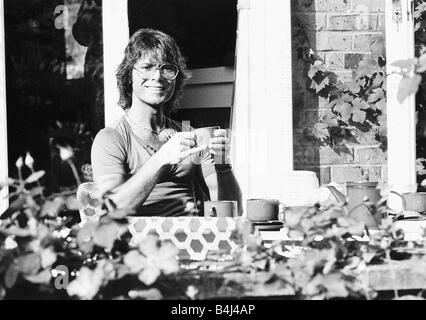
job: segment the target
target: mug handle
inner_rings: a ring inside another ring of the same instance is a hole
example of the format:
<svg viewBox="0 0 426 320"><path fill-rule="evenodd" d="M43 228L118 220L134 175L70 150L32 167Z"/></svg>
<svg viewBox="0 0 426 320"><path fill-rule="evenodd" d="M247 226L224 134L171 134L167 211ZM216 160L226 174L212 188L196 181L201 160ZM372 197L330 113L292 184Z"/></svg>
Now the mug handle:
<svg viewBox="0 0 426 320"><path fill-rule="evenodd" d="M396 213L397 216L403 214L403 213L406 209L406 201L404 197L399 193L395 191L390 191L390 193L394 194L400 197L402 201L402 208L400 212Z"/></svg>
<svg viewBox="0 0 426 320"><path fill-rule="evenodd" d="M217 212L215 207L214 206L210 208L208 212L209 212L209 216L211 217L215 217L217 216Z"/></svg>

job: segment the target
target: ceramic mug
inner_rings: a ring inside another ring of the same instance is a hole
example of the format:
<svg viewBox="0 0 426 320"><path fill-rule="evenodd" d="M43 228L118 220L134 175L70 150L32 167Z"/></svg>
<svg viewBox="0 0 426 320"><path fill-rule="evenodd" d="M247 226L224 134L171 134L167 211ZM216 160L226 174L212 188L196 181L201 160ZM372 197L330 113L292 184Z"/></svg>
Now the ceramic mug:
<svg viewBox="0 0 426 320"><path fill-rule="evenodd" d="M205 201L204 204L204 216L207 217L236 217L237 215L237 202L235 201Z"/></svg>
<svg viewBox="0 0 426 320"><path fill-rule="evenodd" d="M426 212L426 192L417 192L405 193L401 194L395 191L391 191L391 193L395 194L401 198L402 202L402 212L407 211L412 211L422 213L422 212Z"/></svg>
<svg viewBox="0 0 426 320"><path fill-rule="evenodd" d="M214 131L220 129L220 127L218 126L212 126L210 127L205 127L194 129L193 132L194 132L196 136L196 140L197 146L199 146L208 145L210 141L211 138L214 137Z"/></svg>
<svg viewBox="0 0 426 320"><path fill-rule="evenodd" d="M280 201L273 199L248 199L247 202L247 219L251 221L274 221L279 220L279 211Z"/></svg>

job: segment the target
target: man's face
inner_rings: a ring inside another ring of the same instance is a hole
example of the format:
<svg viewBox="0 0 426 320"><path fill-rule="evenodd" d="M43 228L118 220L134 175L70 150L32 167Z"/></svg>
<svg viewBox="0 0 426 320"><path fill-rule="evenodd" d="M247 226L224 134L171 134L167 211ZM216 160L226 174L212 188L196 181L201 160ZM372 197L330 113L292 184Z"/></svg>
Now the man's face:
<svg viewBox="0 0 426 320"><path fill-rule="evenodd" d="M159 68L154 67L166 63L158 59L153 55L146 55L140 58L134 66L132 74L132 87L134 96L142 102L154 107L160 107L172 97L176 83L176 79L168 80L161 75ZM153 71L149 72L150 67Z"/></svg>

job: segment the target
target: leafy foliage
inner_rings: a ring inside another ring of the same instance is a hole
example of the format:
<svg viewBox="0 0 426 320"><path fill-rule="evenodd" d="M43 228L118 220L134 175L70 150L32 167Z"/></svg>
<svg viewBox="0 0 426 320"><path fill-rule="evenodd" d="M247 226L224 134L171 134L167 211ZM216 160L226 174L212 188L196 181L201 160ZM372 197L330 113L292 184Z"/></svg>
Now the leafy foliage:
<svg viewBox="0 0 426 320"><path fill-rule="evenodd" d="M38 181L45 172L33 172L28 178L9 179L0 186L13 188L11 205L0 217L0 298L11 299L22 299L25 292L30 292L28 298L40 297L68 299L72 298L85 299L202 299L216 297L242 297L249 293L287 288L298 299L374 298L376 294L362 278L369 265L388 262L403 251L405 259L414 256L409 250L419 249L424 253L424 243L404 242L404 233L396 229L391 217L384 219L377 233L370 234L364 223L347 215L344 205L325 203L305 208L292 208L286 211L286 227L289 239L281 239L266 247L258 232L254 232L251 222L243 218L238 219L231 238L238 246L228 257L221 254L210 254L206 261L192 262L178 261L178 249L170 242L162 242L157 235L148 235L144 238L132 238L128 230L128 216L132 210L117 210L109 197L108 192L93 200L89 193L82 194L79 202L75 197L75 191L45 197ZM386 200L387 187L382 185L383 199L377 203L370 203L367 198L365 203L373 215L387 213ZM79 218L78 209L89 203L96 208L99 216L82 223ZM33 165L28 155L26 160L17 159L18 173L23 165Z"/></svg>
<svg viewBox="0 0 426 320"><path fill-rule="evenodd" d="M327 111L322 115L318 123L311 129L307 128L305 132L315 138L322 144L334 146L337 144L344 144L348 142L358 142L356 136L363 132L370 131L375 132L375 137L378 143L381 143L383 148L387 148L384 144L386 140L384 137L385 131L382 127L386 113L386 77L384 68L384 64L369 57L365 57L359 64L358 68L355 70L356 78L354 82L344 82L335 74L327 69L324 63L316 55L311 54L312 63L309 64L309 68L307 75L311 82L310 88L314 90L316 94L326 99L326 106Z"/></svg>

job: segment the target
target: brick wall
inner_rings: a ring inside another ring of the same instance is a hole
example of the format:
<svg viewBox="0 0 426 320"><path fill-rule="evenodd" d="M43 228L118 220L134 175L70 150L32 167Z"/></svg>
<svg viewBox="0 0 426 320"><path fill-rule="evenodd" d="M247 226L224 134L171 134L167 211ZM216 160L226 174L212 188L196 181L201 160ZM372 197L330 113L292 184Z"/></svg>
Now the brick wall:
<svg viewBox="0 0 426 320"><path fill-rule="evenodd" d="M342 81L353 81L353 71L366 54L374 57L385 56L384 11L384 0L292 0L293 33L295 20L301 21L309 38L309 42L312 48L325 62L326 66L336 74ZM319 115L328 107L324 99L317 96L308 89L309 84L306 72L307 63L297 59L297 50L300 46L300 41L293 39L293 82L294 142L294 162L295 170L316 170L322 185L330 182L343 183L347 181L358 181L366 178L372 182L387 178L386 153L382 151L374 138L373 134L363 136L359 144L352 144L346 149L335 149L325 146L315 145L302 137L303 128L312 127L318 120Z"/></svg>

